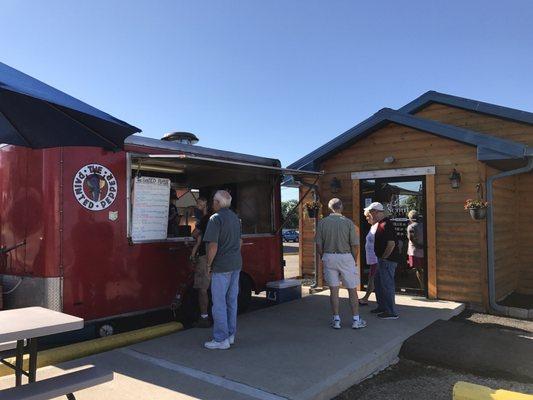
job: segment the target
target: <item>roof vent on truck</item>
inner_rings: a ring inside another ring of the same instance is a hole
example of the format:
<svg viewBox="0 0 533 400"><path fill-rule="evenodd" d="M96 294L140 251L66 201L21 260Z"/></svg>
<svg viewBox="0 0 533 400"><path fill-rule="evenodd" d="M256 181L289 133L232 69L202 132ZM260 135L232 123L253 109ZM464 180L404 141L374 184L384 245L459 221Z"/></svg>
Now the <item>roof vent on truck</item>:
<svg viewBox="0 0 533 400"><path fill-rule="evenodd" d="M161 140L179 143L192 145L197 144L199 140L197 136L191 133L187 132L172 132L165 134Z"/></svg>

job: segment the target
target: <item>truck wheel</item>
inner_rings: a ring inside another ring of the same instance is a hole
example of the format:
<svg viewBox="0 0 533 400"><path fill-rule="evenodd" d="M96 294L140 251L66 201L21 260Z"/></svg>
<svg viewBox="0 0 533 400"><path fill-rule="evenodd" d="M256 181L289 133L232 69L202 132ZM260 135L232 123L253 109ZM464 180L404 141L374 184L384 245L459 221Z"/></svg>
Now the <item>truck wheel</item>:
<svg viewBox="0 0 533 400"><path fill-rule="evenodd" d="M251 300L253 287L251 279L246 275L241 273L239 283L238 309L238 312L241 313L245 311L249 307Z"/></svg>
<svg viewBox="0 0 533 400"><path fill-rule="evenodd" d="M101 324L97 329L97 333L100 338L111 336L113 335L115 330L114 326L110 323L104 323L106 324Z"/></svg>

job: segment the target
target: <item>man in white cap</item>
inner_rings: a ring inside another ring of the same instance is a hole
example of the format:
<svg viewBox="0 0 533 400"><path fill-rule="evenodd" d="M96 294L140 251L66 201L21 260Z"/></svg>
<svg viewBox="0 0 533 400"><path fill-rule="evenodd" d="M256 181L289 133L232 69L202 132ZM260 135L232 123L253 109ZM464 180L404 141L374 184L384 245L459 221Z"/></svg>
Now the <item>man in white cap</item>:
<svg viewBox="0 0 533 400"><path fill-rule="evenodd" d="M378 202L374 202L364 209L365 215L371 225L377 224L374 239L374 246L375 254L378 259L378 267L374 279L376 297L378 305L371 313L375 313L381 319L399 319L395 309L395 271L400 258L395 230L390 219L386 217L384 208L382 204Z"/></svg>
<svg viewBox="0 0 533 400"><path fill-rule="evenodd" d="M341 329L341 321L339 313L339 289L341 281L348 290L352 314L352 328L357 329L366 327L366 322L359 317L358 300L356 289L360 282L359 274L356 267L355 259L358 253L359 240L353 222L342 215L343 206L341 200L336 197L329 201L328 206L332 213L327 217L318 222L315 240L318 252L322 258L324 269L324 278L330 289L330 300L333 316L331 326L335 329Z"/></svg>

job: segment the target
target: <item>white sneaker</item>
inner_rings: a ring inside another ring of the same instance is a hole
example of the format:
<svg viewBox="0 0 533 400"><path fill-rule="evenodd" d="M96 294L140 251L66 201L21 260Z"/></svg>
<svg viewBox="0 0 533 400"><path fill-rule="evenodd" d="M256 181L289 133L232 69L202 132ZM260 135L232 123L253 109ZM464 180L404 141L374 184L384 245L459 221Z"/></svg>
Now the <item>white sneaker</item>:
<svg viewBox="0 0 533 400"><path fill-rule="evenodd" d="M229 344L232 345L235 343L235 335L232 335L228 337Z"/></svg>
<svg viewBox="0 0 533 400"><path fill-rule="evenodd" d="M352 324L352 328L354 329L358 329L365 328L367 325L366 321L360 319L358 320L354 320Z"/></svg>
<svg viewBox="0 0 533 400"><path fill-rule="evenodd" d="M341 329L341 322L339 318L339 320L333 319L331 323L331 327L334 329Z"/></svg>
<svg viewBox="0 0 533 400"><path fill-rule="evenodd" d="M214 340L207 342L204 343L205 348L210 349L219 349L223 350L231 348L230 347L230 343L228 339L225 340L220 342L218 342Z"/></svg>

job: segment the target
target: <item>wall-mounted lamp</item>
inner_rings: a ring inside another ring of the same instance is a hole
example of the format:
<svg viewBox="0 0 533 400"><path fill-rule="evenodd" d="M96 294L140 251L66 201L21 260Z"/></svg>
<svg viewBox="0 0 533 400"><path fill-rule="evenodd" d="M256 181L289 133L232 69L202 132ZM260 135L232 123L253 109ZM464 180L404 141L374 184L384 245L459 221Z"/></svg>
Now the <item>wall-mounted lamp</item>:
<svg viewBox="0 0 533 400"><path fill-rule="evenodd" d="M460 185L461 180L461 176L459 172L454 168L449 178L451 186L454 189L458 189Z"/></svg>
<svg viewBox="0 0 533 400"><path fill-rule="evenodd" d="M336 177L335 177L331 180L330 184L330 188L332 193L337 193L340 191L342 184L341 186L341 181Z"/></svg>
<svg viewBox="0 0 533 400"><path fill-rule="evenodd" d="M383 162L386 164L392 164L395 160L396 159L392 156L389 156L385 158Z"/></svg>

